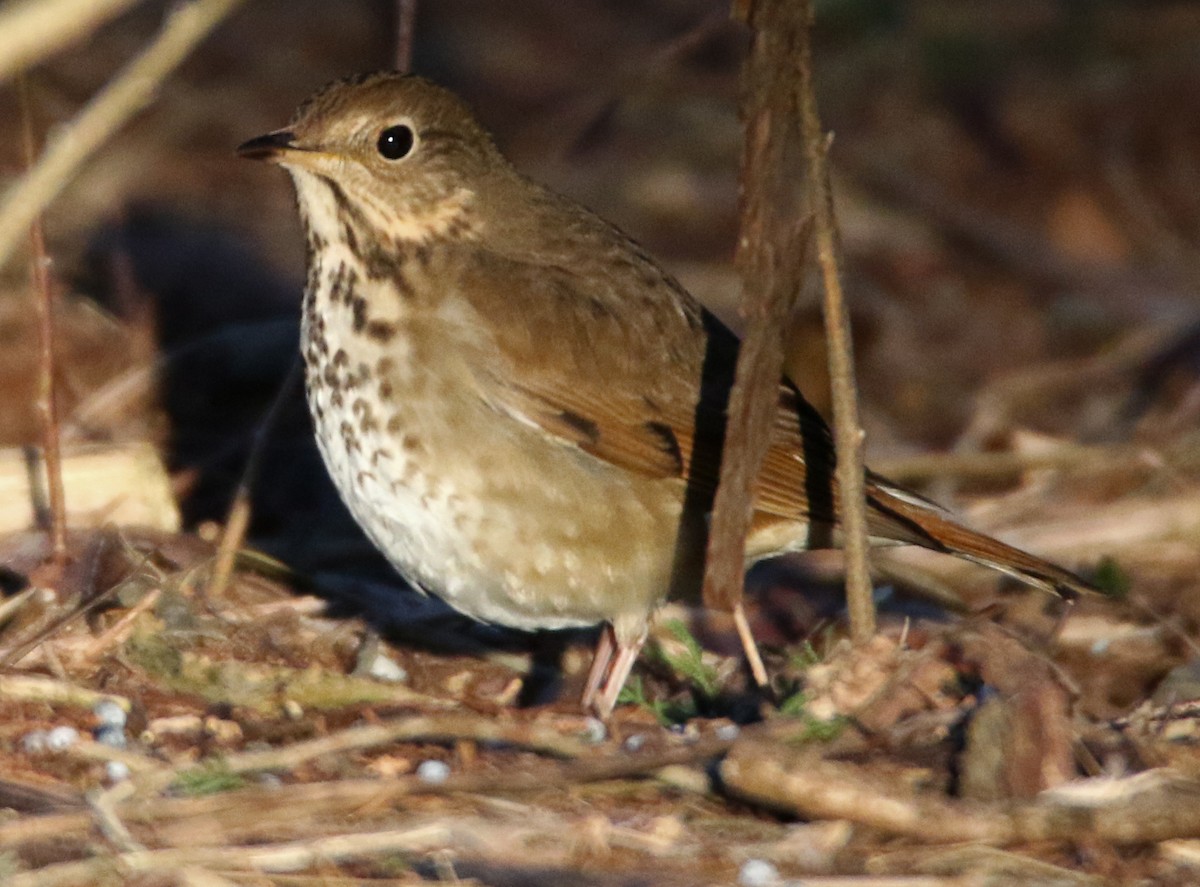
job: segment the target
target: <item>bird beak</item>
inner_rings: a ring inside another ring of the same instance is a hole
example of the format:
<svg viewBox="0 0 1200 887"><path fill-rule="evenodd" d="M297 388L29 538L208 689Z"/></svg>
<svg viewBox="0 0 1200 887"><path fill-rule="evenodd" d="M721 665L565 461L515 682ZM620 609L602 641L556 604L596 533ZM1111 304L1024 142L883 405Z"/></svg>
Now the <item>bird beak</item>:
<svg viewBox="0 0 1200 887"><path fill-rule="evenodd" d="M279 130L247 141L238 146L236 152L241 158L261 160L278 163L289 153L302 150L295 145L295 135L289 130Z"/></svg>

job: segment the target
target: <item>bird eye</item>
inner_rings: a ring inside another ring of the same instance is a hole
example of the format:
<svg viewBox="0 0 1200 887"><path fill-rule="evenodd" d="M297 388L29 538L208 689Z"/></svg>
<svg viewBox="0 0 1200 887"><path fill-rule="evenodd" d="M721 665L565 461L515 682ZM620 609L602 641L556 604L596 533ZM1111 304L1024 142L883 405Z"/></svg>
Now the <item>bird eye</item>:
<svg viewBox="0 0 1200 887"><path fill-rule="evenodd" d="M400 124L383 129L377 143L378 152L387 160L398 160L408 155L414 146L415 139L413 131L408 125Z"/></svg>

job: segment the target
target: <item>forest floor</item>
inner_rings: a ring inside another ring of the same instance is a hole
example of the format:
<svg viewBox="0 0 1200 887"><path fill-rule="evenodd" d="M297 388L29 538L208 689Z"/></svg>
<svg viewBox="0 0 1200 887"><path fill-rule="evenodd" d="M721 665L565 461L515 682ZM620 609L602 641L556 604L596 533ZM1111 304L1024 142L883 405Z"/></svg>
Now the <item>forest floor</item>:
<svg viewBox="0 0 1200 887"><path fill-rule="evenodd" d="M333 77L389 65L395 28L391 3L258 0L237 11L164 85L156 102L91 159L44 216L57 293L59 406L70 465L83 452L152 465L146 482L83 475L64 563L55 564L23 491L0 503L0 634L0 881L9 885L409 884L440 880L497 885L819 884L823 885L1188 884L1200 880L1200 313L1194 287L1200 276L1200 11L1193 4L851 3L822 5L816 68L835 186L870 466L951 508L963 521L1079 572L1107 593L1070 603L942 555L891 550L875 556L881 631L867 647L849 646L836 552L789 557L753 571L746 604L772 680L767 693L753 689L729 618L673 603L663 610L621 705L606 724L578 709L594 633L534 636L479 626L406 589L353 526L322 473L298 396L288 400L254 486L248 541L228 582L213 582L216 547L249 446L293 359L304 256L292 195L283 174L233 157L238 142L282 126L303 97ZM589 205L636 236L721 316L737 327L738 68L747 40L716 1L662 0L637 4L428 0L417 23L416 68L463 93L518 167ZM30 72L35 128L49 140L154 33L169 4L149 1ZM0 272L1 477L25 478L23 447L38 440L35 298L19 259ZM822 410L828 405L819 311L803 308L790 327L789 373ZM0 171L14 181L24 167L17 137L0 143ZM2 84L0 118L21 132L15 91Z"/></svg>

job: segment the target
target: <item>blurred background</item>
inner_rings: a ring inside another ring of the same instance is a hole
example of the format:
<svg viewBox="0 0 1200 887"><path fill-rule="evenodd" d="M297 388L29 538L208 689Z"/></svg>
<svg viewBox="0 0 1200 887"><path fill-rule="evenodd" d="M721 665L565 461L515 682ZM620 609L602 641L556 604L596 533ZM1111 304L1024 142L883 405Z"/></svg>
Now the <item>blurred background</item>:
<svg viewBox="0 0 1200 887"><path fill-rule="evenodd" d="M1130 496L1193 497L1199 460L1194 427L1200 411L1200 302L1195 295L1200 237L1200 7L1193 3L1048 0L828 0L819 4L817 74L823 123L834 135L832 157L870 463L955 507L984 529L1016 528L1016 540L1076 567L1113 555L1162 600L1177 606L1197 564L1179 547L1122 546L1119 527L1078 529L1080 517ZM252 0L230 17L165 84L156 102L98 153L45 215L60 296L60 382L65 433L70 440L153 440L165 454L186 527L222 520L254 432L293 358L303 271L303 244L289 182L280 171L234 158L237 143L286 124L298 102L331 79L394 64L396 5L382 0ZM733 267L741 137L737 78L748 37L721 2L706 0L424 0L418 7L414 69L466 96L517 167L588 205L645 243L693 292L736 328L738 283ZM257 483L250 539L326 587L396 587L397 580L356 532L323 476L298 394L287 405ZM37 131L49 139L156 33L171 3L145 2L29 73ZM13 260L0 274L0 395L5 401L0 443L13 447L36 439L33 323L25 264ZM819 313L811 300L790 328L790 371L817 406L827 405ZM11 182L22 170L15 92L0 89L0 168ZM951 454L933 467L913 457L931 450Z"/></svg>

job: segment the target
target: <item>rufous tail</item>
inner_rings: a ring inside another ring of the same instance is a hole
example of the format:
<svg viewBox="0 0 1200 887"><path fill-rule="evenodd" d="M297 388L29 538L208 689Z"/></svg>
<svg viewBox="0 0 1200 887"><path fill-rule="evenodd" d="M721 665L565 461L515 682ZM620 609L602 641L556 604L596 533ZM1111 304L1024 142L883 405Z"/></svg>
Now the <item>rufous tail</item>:
<svg viewBox="0 0 1200 887"><path fill-rule="evenodd" d="M942 514L936 507L917 496L895 487L880 478L871 477L868 483L868 496L872 521L880 524L881 535L898 541L917 545L961 557L1008 574L1021 581L1067 597L1098 593L1098 589L1068 570L988 536L961 526Z"/></svg>

